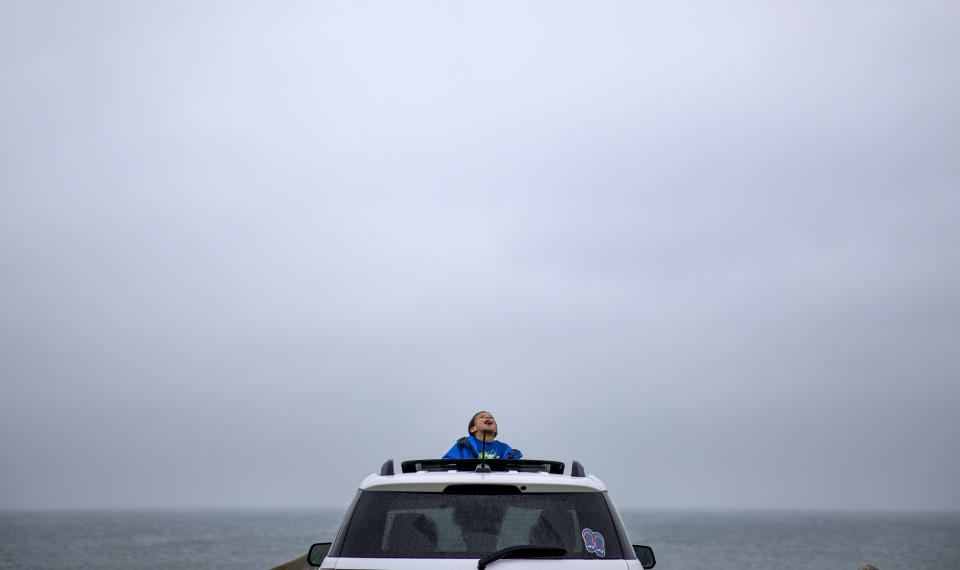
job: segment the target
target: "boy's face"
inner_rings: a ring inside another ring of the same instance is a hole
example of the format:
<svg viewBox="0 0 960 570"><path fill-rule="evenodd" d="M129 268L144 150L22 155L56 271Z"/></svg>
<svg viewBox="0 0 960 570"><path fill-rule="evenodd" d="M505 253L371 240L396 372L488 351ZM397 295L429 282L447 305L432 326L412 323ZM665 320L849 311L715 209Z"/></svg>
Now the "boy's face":
<svg viewBox="0 0 960 570"><path fill-rule="evenodd" d="M475 417L471 431L471 433L476 436L481 436L481 431L485 431L494 435L497 435L497 424L493 416L488 412L482 412Z"/></svg>

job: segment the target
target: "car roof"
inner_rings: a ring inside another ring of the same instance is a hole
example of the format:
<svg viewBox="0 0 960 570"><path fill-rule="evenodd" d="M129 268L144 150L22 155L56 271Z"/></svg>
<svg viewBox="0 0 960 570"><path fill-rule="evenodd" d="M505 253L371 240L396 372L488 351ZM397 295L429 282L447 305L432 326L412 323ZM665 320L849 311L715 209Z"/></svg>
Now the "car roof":
<svg viewBox="0 0 960 570"><path fill-rule="evenodd" d="M491 460L482 462L475 460L412 460L403 462L401 472L395 473L392 460L385 462L378 474L371 474L360 483L360 490L376 491L441 492L450 485L511 485L520 487L523 492L600 492L608 490L602 481L593 475L587 475L580 464L575 460L569 474L563 474L564 464L554 461L526 460Z"/></svg>

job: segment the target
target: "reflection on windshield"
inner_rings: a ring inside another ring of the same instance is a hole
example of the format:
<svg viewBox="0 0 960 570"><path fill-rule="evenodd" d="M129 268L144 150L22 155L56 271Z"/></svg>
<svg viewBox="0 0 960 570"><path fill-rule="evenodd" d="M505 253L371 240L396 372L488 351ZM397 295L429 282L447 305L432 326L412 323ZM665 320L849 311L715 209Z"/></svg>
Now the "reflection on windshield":
<svg viewBox="0 0 960 570"><path fill-rule="evenodd" d="M480 558L510 547L535 545L561 548L567 551L563 558L623 558L614 521L602 493L543 493L492 495L363 491L358 497L350 519L333 545L330 555L351 557L440 558ZM597 540L603 540L605 546L601 554L595 546Z"/></svg>

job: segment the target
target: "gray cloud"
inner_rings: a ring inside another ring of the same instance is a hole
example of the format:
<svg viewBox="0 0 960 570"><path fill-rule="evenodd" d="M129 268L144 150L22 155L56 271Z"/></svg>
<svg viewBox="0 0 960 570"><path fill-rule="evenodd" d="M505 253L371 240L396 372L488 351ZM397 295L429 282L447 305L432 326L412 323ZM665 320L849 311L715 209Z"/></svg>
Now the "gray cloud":
<svg viewBox="0 0 960 570"><path fill-rule="evenodd" d="M960 79L948 55L957 51L957 8L948 2L875 5L862 2L659 6L612 2L590 7L555 2L512 7L216 4L146 7L123 4L7 6L2 13L0 137L0 315L0 508L341 505L357 481L386 458L424 457L443 453L477 408L496 413L505 439L532 457L581 458L626 506L960 509L956 371L958 269L955 226Z"/></svg>

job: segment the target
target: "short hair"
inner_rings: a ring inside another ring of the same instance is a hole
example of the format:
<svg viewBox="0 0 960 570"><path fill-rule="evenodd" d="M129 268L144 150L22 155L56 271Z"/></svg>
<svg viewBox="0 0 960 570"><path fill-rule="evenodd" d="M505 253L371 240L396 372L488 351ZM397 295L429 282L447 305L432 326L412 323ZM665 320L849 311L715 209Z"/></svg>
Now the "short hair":
<svg viewBox="0 0 960 570"><path fill-rule="evenodd" d="M470 430L474 425L476 419L480 414L485 413L493 415L489 411L481 410L474 414L468 424L467 432L468 436L473 435ZM494 435L496 435L496 431L495 433Z"/></svg>

